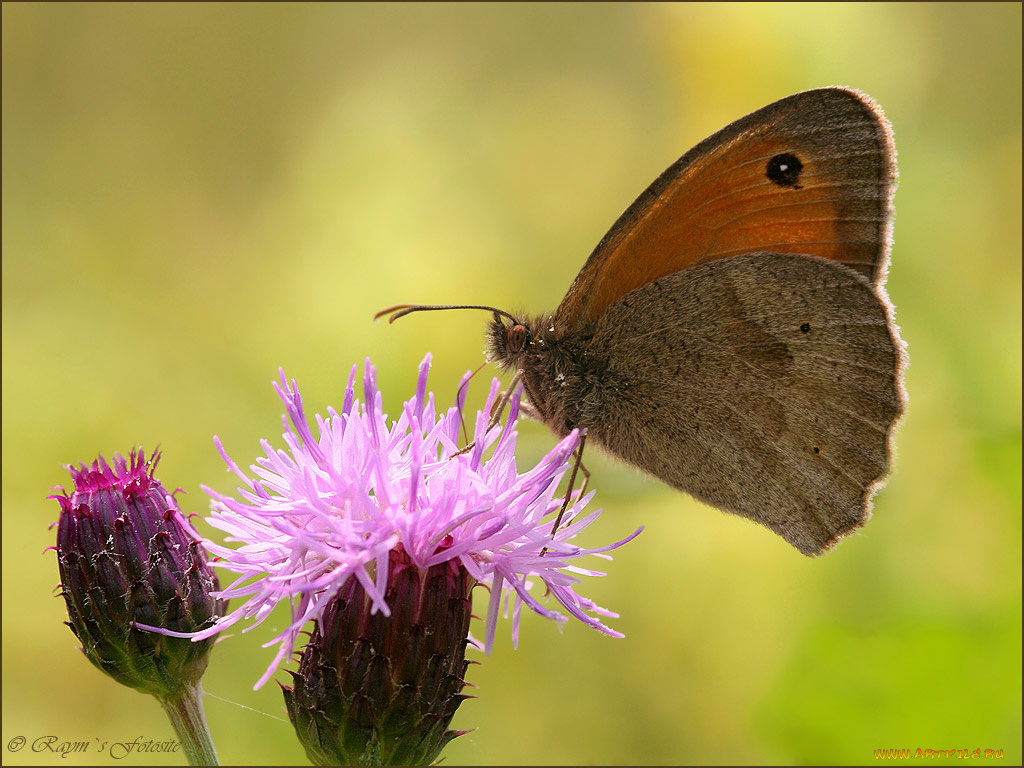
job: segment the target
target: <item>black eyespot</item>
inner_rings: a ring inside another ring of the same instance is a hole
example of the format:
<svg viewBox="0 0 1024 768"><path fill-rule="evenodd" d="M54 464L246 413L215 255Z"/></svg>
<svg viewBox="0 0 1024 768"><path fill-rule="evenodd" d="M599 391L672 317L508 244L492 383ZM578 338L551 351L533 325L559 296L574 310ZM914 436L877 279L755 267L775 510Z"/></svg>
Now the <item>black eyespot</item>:
<svg viewBox="0 0 1024 768"><path fill-rule="evenodd" d="M813 451L815 454L819 454L820 452L820 448L816 446L814 448L813 446Z"/></svg>
<svg viewBox="0 0 1024 768"><path fill-rule="evenodd" d="M800 325L800 331L805 334L809 333L811 330L811 325L806 322Z"/></svg>
<svg viewBox="0 0 1024 768"><path fill-rule="evenodd" d="M777 185L783 187L802 188L797 182L800 176L803 166L802 162L794 155L789 153L773 156L768 162L766 169L767 178Z"/></svg>
<svg viewBox="0 0 1024 768"><path fill-rule="evenodd" d="M516 324L508 329L507 336L507 345L510 352L514 354L522 351L525 346L527 337L527 328L521 324Z"/></svg>

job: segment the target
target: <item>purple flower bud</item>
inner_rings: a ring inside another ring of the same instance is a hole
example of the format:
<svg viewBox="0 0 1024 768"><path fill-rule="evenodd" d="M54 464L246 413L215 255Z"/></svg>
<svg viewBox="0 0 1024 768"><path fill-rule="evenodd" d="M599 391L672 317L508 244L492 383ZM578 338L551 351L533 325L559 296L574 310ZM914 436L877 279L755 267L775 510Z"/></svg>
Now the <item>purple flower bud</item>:
<svg viewBox="0 0 1024 768"><path fill-rule="evenodd" d="M128 461L116 454L112 468L101 455L91 466L69 467L75 490L53 496L61 505L56 548L63 595L70 619L68 625L83 644L82 650L93 664L126 686L164 698L175 698L183 686L197 684L207 666L211 641L196 642L139 629L134 623L190 633L208 627L223 613L223 603L210 595L219 585L199 543L199 538L153 473L160 456L156 452L147 460L143 451L132 451Z"/></svg>
<svg viewBox="0 0 1024 768"><path fill-rule="evenodd" d="M471 612L470 592L475 581L457 562L449 560L422 570L398 547L389 553L386 601L394 608L390 617L372 610L373 602L357 579L350 579L325 607L302 654L298 672L292 673L294 687L282 686L290 718L311 762L316 765L430 765L449 741L462 733L446 729L464 697L465 656Z"/></svg>

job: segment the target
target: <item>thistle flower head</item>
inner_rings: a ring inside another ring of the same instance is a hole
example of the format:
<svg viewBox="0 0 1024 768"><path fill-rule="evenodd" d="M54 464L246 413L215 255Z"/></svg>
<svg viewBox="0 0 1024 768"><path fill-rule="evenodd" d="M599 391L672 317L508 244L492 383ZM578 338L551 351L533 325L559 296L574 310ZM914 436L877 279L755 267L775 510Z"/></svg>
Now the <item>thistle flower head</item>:
<svg viewBox="0 0 1024 768"><path fill-rule="evenodd" d="M426 392L429 356L421 363L417 391L393 422L386 417L369 360L362 383L364 402L356 398L356 368L352 370L341 409L315 418L316 434L309 427L297 386L283 377L275 386L287 413L284 451L262 442L266 454L251 467L255 479L245 474L217 443L228 466L244 481L237 499L206 488L213 499L209 523L241 546L231 548L208 540L205 545L218 565L239 575L219 596L243 602L195 638L207 638L245 618L259 625L281 601L291 605L290 623L269 645L278 644L277 655L256 686L262 686L292 651L301 629L309 620L320 620L333 599L351 582L359 583L369 613L387 617L399 609L388 598L391 556L398 550L421 572L448 562L490 589L483 646L491 650L502 602L511 601L513 638L516 642L522 605L551 620L566 621L563 612L543 606L531 590L540 586L570 615L605 634L622 637L596 617L615 615L575 592L581 575L604 575L575 564L586 555L602 556L639 534L602 547L585 549L572 541L594 521L600 512L582 513L593 494L573 497L559 529L552 534L552 522L563 501L554 495L579 439L574 430L534 467L520 474L514 457L519 398L512 397L506 423L490 427L490 416L499 396L500 383L494 379L485 408L477 414L470 449L460 450L459 437L465 386L456 405L437 416L432 395Z"/></svg>
<svg viewBox="0 0 1024 768"><path fill-rule="evenodd" d="M56 547L62 590L70 620L68 624L83 645L82 650L93 664L126 686L165 698L175 696L183 686L197 684L207 665L212 640L196 643L139 629L134 624L151 625L176 633L189 633L208 627L224 606L210 594L219 586L199 544L199 537L177 507L173 497L153 475L160 456L155 453L147 460L143 451L132 451L128 460L117 454L111 466L101 455L91 466L69 467L75 489L53 496L61 506Z"/></svg>

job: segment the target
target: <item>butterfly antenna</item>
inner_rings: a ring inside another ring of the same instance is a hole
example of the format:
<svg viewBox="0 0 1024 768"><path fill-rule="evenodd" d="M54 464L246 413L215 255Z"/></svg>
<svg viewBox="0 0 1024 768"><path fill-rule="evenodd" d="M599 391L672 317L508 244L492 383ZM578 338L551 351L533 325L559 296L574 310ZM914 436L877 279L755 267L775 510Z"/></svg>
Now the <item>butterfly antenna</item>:
<svg viewBox="0 0 1024 768"><path fill-rule="evenodd" d="M495 315L502 316L508 319L514 324L519 324L518 320L510 314L494 307L481 305L417 305L401 304L384 309L374 314L374 321L386 315L390 315L389 323L414 312L460 309L473 309L493 312Z"/></svg>

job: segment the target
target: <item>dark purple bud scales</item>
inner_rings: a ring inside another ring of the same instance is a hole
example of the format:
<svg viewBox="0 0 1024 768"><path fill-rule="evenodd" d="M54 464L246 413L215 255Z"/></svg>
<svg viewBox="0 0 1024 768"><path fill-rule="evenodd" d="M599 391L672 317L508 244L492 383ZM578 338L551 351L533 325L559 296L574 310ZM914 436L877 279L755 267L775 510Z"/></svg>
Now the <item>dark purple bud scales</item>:
<svg viewBox="0 0 1024 768"><path fill-rule="evenodd" d="M298 673L292 673L294 687L283 687L288 713L310 761L318 765L427 765L436 759L445 745L461 733L447 729L464 696L461 692L468 663L465 658L471 608L470 593L475 581L455 559L422 571L400 548L389 552L389 573L386 600L393 613L370 613L371 601L357 579L350 579L324 610L301 657Z"/></svg>

